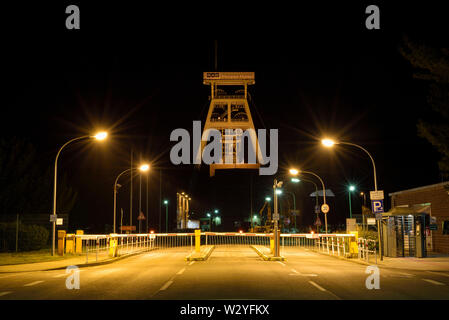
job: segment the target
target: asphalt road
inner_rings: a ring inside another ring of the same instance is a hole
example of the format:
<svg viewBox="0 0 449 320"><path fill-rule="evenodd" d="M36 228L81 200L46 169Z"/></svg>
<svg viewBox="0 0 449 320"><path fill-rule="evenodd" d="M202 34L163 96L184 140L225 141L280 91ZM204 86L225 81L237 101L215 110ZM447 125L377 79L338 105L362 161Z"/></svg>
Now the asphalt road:
<svg viewBox="0 0 449 320"><path fill-rule="evenodd" d="M66 285L66 270L0 274L0 299L31 299L35 300L62 299L85 299L89 300L114 299L124 300L133 299L193 300L200 299L265 299L269 300L352 299L449 299L449 272L416 271L380 268L380 290L368 290L364 284L368 276L365 272L366 266L342 260L305 250L288 250L283 253L287 258L287 262L276 262L264 261L251 249L247 247L222 248L217 247L206 262L187 262L183 259L189 253L188 249L171 249L159 252L151 252L131 257L106 265L90 267L80 269L80 290L67 290Z"/></svg>

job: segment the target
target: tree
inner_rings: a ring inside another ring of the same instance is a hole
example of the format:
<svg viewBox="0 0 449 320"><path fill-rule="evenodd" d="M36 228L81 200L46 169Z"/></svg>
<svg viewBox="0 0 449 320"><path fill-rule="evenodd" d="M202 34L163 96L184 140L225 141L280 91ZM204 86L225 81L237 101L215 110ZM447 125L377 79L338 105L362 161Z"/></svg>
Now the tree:
<svg viewBox="0 0 449 320"><path fill-rule="evenodd" d="M423 80L429 82L429 87L427 99L434 115L431 122L420 119L417 125L419 136L424 138L435 147L442 156L439 162L439 167L443 175L449 175L449 49L445 48L433 48L415 43L405 37L400 51L404 58L410 62L414 68L418 69L414 74L414 78Z"/></svg>
<svg viewBox="0 0 449 320"><path fill-rule="evenodd" d="M43 162L38 156L35 148L31 143L18 138L2 138L0 141L0 214L33 213L51 213L52 209L53 171L53 166ZM69 213L72 209L75 203L78 193L68 186L66 175L60 175L58 183L58 194L57 201L59 213Z"/></svg>

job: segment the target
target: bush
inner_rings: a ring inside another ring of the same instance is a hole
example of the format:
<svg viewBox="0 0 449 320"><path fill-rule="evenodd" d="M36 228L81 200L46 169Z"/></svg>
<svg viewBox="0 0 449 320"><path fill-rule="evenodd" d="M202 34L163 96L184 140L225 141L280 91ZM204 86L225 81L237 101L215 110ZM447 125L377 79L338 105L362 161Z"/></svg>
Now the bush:
<svg viewBox="0 0 449 320"><path fill-rule="evenodd" d="M46 247L49 237L49 231L45 228L41 226L37 225L31 225L19 224L18 243L18 250L23 251L39 250ZM16 223L0 223L0 249L4 251L14 251L16 244Z"/></svg>

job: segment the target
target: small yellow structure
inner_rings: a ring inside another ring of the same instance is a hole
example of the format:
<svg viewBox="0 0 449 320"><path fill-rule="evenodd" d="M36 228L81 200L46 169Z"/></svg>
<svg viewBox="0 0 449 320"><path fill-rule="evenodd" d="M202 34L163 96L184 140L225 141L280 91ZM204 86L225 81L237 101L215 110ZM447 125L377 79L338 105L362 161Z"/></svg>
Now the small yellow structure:
<svg viewBox="0 0 449 320"><path fill-rule="evenodd" d="M65 239L66 231L64 230L58 230L58 252L57 250L58 255L63 256L64 254L65 243Z"/></svg>
<svg viewBox="0 0 449 320"><path fill-rule="evenodd" d="M76 254L82 254L82 239L80 238L76 238L75 243L75 250ZM84 235L84 231L82 230L77 230L76 233L76 235Z"/></svg>
<svg viewBox="0 0 449 320"><path fill-rule="evenodd" d="M198 254L201 250L201 230L195 230L195 250Z"/></svg>
<svg viewBox="0 0 449 320"><path fill-rule="evenodd" d="M350 233L354 235L355 237L350 239L350 253L353 254L358 254L358 231L351 231Z"/></svg>
<svg viewBox="0 0 449 320"><path fill-rule="evenodd" d="M115 236L115 234L111 234L111 236L109 246L109 256L112 257L117 257L118 241L118 240Z"/></svg>
<svg viewBox="0 0 449 320"><path fill-rule="evenodd" d="M75 234L67 234L66 237L65 252L66 254L70 253L73 254L75 250Z"/></svg>

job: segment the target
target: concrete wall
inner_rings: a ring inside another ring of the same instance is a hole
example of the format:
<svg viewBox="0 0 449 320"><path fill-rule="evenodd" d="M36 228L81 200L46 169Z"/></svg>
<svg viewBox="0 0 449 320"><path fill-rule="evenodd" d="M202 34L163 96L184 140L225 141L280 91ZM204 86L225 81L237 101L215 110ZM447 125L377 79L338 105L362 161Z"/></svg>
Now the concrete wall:
<svg viewBox="0 0 449 320"><path fill-rule="evenodd" d="M433 251L449 254L449 235L442 235L442 225L443 221L449 221L449 188L449 182L439 184L415 189L412 189L391 194L391 201L392 207L396 206L422 204L427 203L431 203L431 215L437 219L438 231L432 231Z"/></svg>

